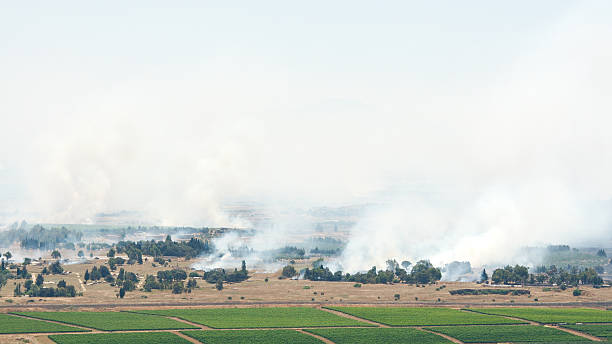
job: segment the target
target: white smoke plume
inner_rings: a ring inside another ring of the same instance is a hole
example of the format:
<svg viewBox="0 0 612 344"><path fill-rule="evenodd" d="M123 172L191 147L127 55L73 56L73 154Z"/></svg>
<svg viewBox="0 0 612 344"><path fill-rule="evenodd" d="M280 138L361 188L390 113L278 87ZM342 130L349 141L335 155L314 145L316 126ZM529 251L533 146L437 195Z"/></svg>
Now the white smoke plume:
<svg viewBox="0 0 612 344"><path fill-rule="evenodd" d="M368 9L358 23L391 16L378 25L394 23L399 29L385 30L389 38L373 37L368 25L334 26L322 31L291 27L266 31L284 45L303 37L315 53L306 59L283 50L283 57L263 55L242 36L232 37L246 48L239 53L229 48L193 58L155 60L157 49L146 62L109 43L119 37L107 36L108 20L91 19L88 27L66 20L67 33L50 24L39 35L58 45L56 50L33 53L18 42L36 44L11 21L12 8L6 8L0 32L11 37L0 56L0 191L13 196L0 198L0 222L8 223L25 218L30 222L91 223L98 213L126 210L143 213L143 221L150 224L224 226L237 225L222 209L225 203L239 200L254 201L280 208L369 203L380 204L357 223L340 264L348 271L384 265L385 259L430 259L437 264L464 259L476 264L521 260L516 251L524 245L609 240L609 207L604 203L612 197L612 141L610 137L612 84L611 3L594 1L568 5L540 27L521 28L521 17L500 17L500 27L488 21L489 13L468 25L460 16L444 17L436 34L426 40L418 30L404 30L405 17L394 17L397 11ZM261 236L268 246L283 245L293 230L290 223ZM91 32L105 38L89 49L100 53L83 60L79 34ZM155 25L142 25L155 31L168 13L150 11ZM333 5L324 12L345 19L346 6ZM167 38L148 48L176 47L176 40ZM452 44L438 45L436 35L456 37ZM144 32L129 30L133 42L143 42ZM433 18L438 18L439 7L422 9ZM519 43L507 31L525 30ZM133 27L133 18L127 16L116 23ZM340 61L331 58L337 53L348 58ZM468 35L475 28L487 35ZM489 61L488 54L505 58ZM309 12L313 21L324 20ZM176 15L189 15L176 8Z"/></svg>

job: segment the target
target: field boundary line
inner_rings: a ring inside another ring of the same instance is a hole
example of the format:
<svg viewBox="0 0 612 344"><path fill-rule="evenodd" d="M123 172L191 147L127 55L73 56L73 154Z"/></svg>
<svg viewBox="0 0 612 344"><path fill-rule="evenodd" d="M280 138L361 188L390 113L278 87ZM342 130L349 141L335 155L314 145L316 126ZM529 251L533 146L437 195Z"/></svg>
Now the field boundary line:
<svg viewBox="0 0 612 344"><path fill-rule="evenodd" d="M591 335L575 330L556 325L545 325L542 327L552 328L581 337L594 341L598 341L599 342L603 341L601 338Z"/></svg>
<svg viewBox="0 0 612 344"><path fill-rule="evenodd" d="M325 305L328 306L351 306L378 307L382 306L403 307L434 307L443 308L464 307L468 306L477 307L530 307L534 308L551 307L582 307L598 309L604 309L612 307L612 301L604 301L572 302L530 303L508 303L502 302L494 304L478 302L472 303L455 301L442 304L419 302L370 301L366 302L353 301L333 302L310 302L304 301L300 302L282 301L238 301L234 302L171 302L129 303L63 303L41 304L20 304L0 305L0 309L5 309L40 308L46 309L83 308L140 308L163 307L206 307L241 306L246 308L260 306L304 306L308 307Z"/></svg>
<svg viewBox="0 0 612 344"><path fill-rule="evenodd" d="M209 330L214 329L206 325L193 322L190 321L186 319L180 317L167 315L150 313L138 312L126 310L121 310L120 312L136 314L143 314L162 317L165 318L174 320L183 323L193 326L197 327L198 328L193 328L177 329L180 330Z"/></svg>
<svg viewBox="0 0 612 344"><path fill-rule="evenodd" d="M182 338L189 341L189 342L197 344L201 344L201 342L197 340L196 339L184 334L180 331L170 331L170 333L173 333Z"/></svg>
<svg viewBox="0 0 612 344"><path fill-rule="evenodd" d="M332 309L325 307L321 307L317 309L319 309L323 311L347 318L367 323L372 325L376 325L377 327L388 328L392 326L386 324L377 322L363 318L352 315L338 310Z"/></svg>
<svg viewBox="0 0 612 344"><path fill-rule="evenodd" d="M440 333L426 329L422 327L417 327L417 329L422 331L425 332L437 335L446 339L454 343L459 344L463 344L465 343L460 340L442 333Z"/></svg>
<svg viewBox="0 0 612 344"><path fill-rule="evenodd" d="M296 331L310 336L315 338L327 344L335 344L334 342L327 338L310 332L309 331L305 331L302 329L296 329Z"/></svg>
<svg viewBox="0 0 612 344"><path fill-rule="evenodd" d="M103 331L95 328L72 324L64 322L45 319L19 314L13 313L6 313L9 315L17 317L46 322L50 323L54 323L60 325L73 327L82 329L90 331ZM73 332L83 333L87 333L88 332L84 332L74 331ZM59 333L67 333L65 332L56 332Z"/></svg>
<svg viewBox="0 0 612 344"><path fill-rule="evenodd" d="M467 308L462 308L461 311L471 312L479 314L487 315L492 316L496 316L513 320L522 321L530 325L542 326L545 324L534 321L522 318L503 315L494 314L482 312L474 310ZM523 324L514 324L515 325L525 325ZM512 325L512 324L508 324L508 325Z"/></svg>
<svg viewBox="0 0 612 344"><path fill-rule="evenodd" d="M202 330L209 330L212 329L208 326L201 324L192 322L185 319L179 317L169 316L164 316L164 317L177 321L185 323L192 326L195 326ZM190 330L188 329L181 329L184 330ZM193 330L197 330L195 329L190 329Z"/></svg>

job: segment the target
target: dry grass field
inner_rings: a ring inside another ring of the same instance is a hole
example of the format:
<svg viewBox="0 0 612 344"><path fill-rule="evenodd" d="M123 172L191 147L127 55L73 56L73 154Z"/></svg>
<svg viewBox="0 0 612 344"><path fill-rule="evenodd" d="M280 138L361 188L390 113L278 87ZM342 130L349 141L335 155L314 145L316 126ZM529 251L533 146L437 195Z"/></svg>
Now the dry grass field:
<svg viewBox="0 0 612 344"><path fill-rule="evenodd" d="M279 273L252 273L248 280L240 283L226 283L223 290L219 291L212 285L198 278L198 286L192 293L172 294L170 290L148 292L140 291L128 292L123 300L116 297L118 289L104 282L82 284L84 272L105 263L107 259L92 260L84 264L63 265L67 275L47 275L44 279L52 285L63 278L68 284L76 285L77 291L83 291L84 296L73 298L45 298L13 297L14 284L25 281L11 280L0 292L0 310L14 307L35 309L40 304L101 304L118 306L126 305L185 304L249 304L258 303L350 304L354 303L367 304L427 304L440 306L461 304L466 305L474 304L487 305L509 304L582 303L598 303L612 300L612 288L602 288L580 287L584 291L580 297L573 296L570 288L564 291L540 287L523 287L531 291L531 296L497 295L449 295L450 290L465 288L483 288L476 283L454 282L440 282L422 287L403 284L364 284L358 288L349 282L319 282L304 280L279 279ZM167 267L153 266L151 259L140 265L136 264L122 266L127 271L134 272L143 280L146 275L177 267L188 270L193 262L175 259ZM29 272L40 273L41 267L31 266ZM399 300L395 300L396 293L400 296Z"/></svg>

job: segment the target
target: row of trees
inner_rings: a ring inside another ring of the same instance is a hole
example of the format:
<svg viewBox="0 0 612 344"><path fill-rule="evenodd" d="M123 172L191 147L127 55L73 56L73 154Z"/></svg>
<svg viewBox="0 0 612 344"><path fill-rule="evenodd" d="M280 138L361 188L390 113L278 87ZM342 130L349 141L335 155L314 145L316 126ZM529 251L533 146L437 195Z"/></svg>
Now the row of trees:
<svg viewBox="0 0 612 344"><path fill-rule="evenodd" d="M42 274L38 274L35 282L31 279L26 280L22 288L21 282L17 284L14 290L14 296L28 295L31 297L73 297L77 296L76 288L72 285L67 285L64 280L59 281L56 288L52 287L43 287L44 282L44 278Z"/></svg>
<svg viewBox="0 0 612 344"><path fill-rule="evenodd" d="M145 291L149 292L155 289L164 290L172 290L173 293L178 294L185 292L190 293L192 289L197 286L196 280L192 278L188 282L186 287L184 282L187 278L187 274L184 270L178 269L170 270L158 271L157 276L149 275L146 278L143 287Z"/></svg>
<svg viewBox="0 0 612 344"><path fill-rule="evenodd" d="M553 265L549 267L541 266L536 268L534 273L529 273L528 268L524 266L517 265L513 267L508 266L494 270L493 274L491 277L492 282L498 284L546 284L569 285L576 286L580 284L586 284L599 285L603 284L603 280L594 268L581 269L576 267L569 269L558 268ZM484 270L480 281L487 281L486 271Z"/></svg>
<svg viewBox="0 0 612 344"><path fill-rule="evenodd" d="M116 253L126 253L129 259L128 263L138 261L141 265L142 261L142 255L147 255L155 257L167 256L184 257L188 259L195 257L203 253L213 252L211 246L207 240L203 241L196 238L192 238L186 242L174 242L169 234L164 241L140 241L136 242L128 241L122 241L116 244Z"/></svg>
<svg viewBox="0 0 612 344"><path fill-rule="evenodd" d="M243 281L249 278L248 271L246 267L246 263L243 259L240 270L236 268L232 271L228 271L224 269L214 269L209 271L205 271L202 277L205 280L209 283L213 283L226 282L235 283Z"/></svg>
<svg viewBox="0 0 612 344"><path fill-rule="evenodd" d="M40 225L36 225L29 229L15 228L0 233L0 243L6 244L10 244L14 242L19 242L21 247L27 249L33 249L48 250L53 249L63 244L81 241L83 236L82 232L77 230L71 230L64 227L58 228L46 228Z"/></svg>
<svg viewBox="0 0 612 344"><path fill-rule="evenodd" d="M341 271L337 271L332 273L330 269L321 265L316 266L311 269L308 268L304 270L304 278L309 280L322 281L339 281L354 282L366 284L407 283L412 284L416 283L421 284L433 283L441 279L441 274L440 269L436 268L427 260L421 260L415 264L409 273L406 269L400 268L398 264L393 264L385 270L378 270L375 266L365 273L345 274ZM295 269L285 267L283 270L283 275L296 275Z"/></svg>

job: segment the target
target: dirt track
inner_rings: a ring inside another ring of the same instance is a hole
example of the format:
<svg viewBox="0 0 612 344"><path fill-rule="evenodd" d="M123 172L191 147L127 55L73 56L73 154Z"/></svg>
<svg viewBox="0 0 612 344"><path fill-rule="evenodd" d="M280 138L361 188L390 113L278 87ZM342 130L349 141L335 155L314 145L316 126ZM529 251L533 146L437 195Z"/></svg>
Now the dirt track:
<svg viewBox="0 0 612 344"><path fill-rule="evenodd" d="M317 302L307 302L291 303L283 301L275 302L271 301L263 302L182 302L148 303L143 302L137 303L86 303L64 304L42 304L44 303L12 304L0 305L0 311L5 312L27 309L44 309L51 310L74 309L114 309L176 307L229 307L242 306L246 307L253 306L301 306L351 305L372 306L380 305L389 306L432 307L497 307L501 306L554 307L577 307L600 308L607 308L612 307L612 301L598 302L579 302L557 303L497 303L493 305L488 303L446 302L442 303L406 302L392 302L382 301L374 303L370 302L327 302L323 303Z"/></svg>

